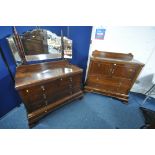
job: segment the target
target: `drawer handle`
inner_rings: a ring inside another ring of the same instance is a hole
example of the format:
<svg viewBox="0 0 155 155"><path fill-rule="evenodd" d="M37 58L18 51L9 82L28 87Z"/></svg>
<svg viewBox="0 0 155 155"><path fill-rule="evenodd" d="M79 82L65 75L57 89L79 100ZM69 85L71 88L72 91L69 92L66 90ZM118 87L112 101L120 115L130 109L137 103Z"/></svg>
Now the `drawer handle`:
<svg viewBox="0 0 155 155"><path fill-rule="evenodd" d="M30 90L26 90L27 94L29 91Z"/></svg>
<svg viewBox="0 0 155 155"><path fill-rule="evenodd" d="M48 110L45 110L45 114L47 111Z"/></svg>
<svg viewBox="0 0 155 155"><path fill-rule="evenodd" d="M113 65L116 66L116 64Z"/></svg>
<svg viewBox="0 0 155 155"><path fill-rule="evenodd" d="M46 99L46 95L44 93L43 95L44 99Z"/></svg>
<svg viewBox="0 0 155 155"><path fill-rule="evenodd" d="M61 78L60 80L62 81L64 79Z"/></svg>
<svg viewBox="0 0 155 155"><path fill-rule="evenodd" d="M47 101L45 101L46 106L47 105Z"/></svg>
<svg viewBox="0 0 155 155"><path fill-rule="evenodd" d="M41 88L44 92L45 89L44 86L41 86Z"/></svg>
<svg viewBox="0 0 155 155"><path fill-rule="evenodd" d="M72 81L72 77L70 77L69 80Z"/></svg>

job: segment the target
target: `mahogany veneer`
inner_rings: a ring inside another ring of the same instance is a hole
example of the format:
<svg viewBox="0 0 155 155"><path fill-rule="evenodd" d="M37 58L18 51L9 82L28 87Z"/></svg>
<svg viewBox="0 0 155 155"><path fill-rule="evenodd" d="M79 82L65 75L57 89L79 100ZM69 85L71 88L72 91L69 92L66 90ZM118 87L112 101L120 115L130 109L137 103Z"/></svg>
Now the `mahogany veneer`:
<svg viewBox="0 0 155 155"><path fill-rule="evenodd" d="M128 94L139 74L144 65L144 64L137 61L133 59L133 56L130 52L129 54L117 53L110 52L98 51L94 51L90 60L89 68L85 86L85 91L90 92L94 92L109 96L114 97L123 101L128 102Z"/></svg>
<svg viewBox="0 0 155 155"><path fill-rule="evenodd" d="M15 86L19 93L25 105L27 111L29 124L31 126L42 117L51 111L65 103L69 102L78 98L82 98L83 94L81 82L82 76L82 69L70 64L66 60L62 60L60 61L51 62L36 64L19 66L17 69L15 81Z"/></svg>

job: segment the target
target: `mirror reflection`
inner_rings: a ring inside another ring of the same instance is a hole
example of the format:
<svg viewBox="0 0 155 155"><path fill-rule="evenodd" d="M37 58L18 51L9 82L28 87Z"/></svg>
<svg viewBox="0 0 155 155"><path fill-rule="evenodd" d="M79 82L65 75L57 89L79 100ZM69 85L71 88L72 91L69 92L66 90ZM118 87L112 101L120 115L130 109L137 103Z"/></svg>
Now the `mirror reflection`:
<svg viewBox="0 0 155 155"><path fill-rule="evenodd" d="M72 40L64 36L59 36L54 33L51 32L51 31L43 29L34 29L31 31L29 31L19 36L22 46L24 52L25 58L27 62L31 61L44 60L48 59L67 58L72 58ZM7 38L10 48L13 54L15 60L17 64L18 65L22 64L22 59L20 53L20 46L18 46L18 43L15 37L17 37L15 35L11 35L11 36Z"/></svg>

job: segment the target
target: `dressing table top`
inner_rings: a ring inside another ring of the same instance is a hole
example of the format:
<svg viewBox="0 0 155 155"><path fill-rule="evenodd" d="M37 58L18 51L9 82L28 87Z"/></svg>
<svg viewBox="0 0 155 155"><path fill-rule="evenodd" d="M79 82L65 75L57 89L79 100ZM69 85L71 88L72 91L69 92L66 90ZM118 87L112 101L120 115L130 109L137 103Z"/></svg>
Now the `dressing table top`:
<svg viewBox="0 0 155 155"><path fill-rule="evenodd" d="M81 70L80 68L70 64L69 63L67 60L59 60L61 61L56 61L43 63L28 65L24 65L17 67L16 75L15 80L15 86L17 90L25 88L29 86L33 86L37 84L41 84L45 82L53 80L58 78L63 77L68 75L77 73L82 72L82 68Z"/></svg>

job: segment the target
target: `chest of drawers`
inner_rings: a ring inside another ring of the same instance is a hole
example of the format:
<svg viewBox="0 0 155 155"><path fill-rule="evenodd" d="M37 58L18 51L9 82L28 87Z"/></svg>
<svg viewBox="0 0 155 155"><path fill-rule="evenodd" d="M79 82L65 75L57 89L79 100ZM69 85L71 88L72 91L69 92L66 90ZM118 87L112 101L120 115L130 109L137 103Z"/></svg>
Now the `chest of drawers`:
<svg viewBox="0 0 155 155"><path fill-rule="evenodd" d="M126 102L128 102L128 94L139 74L144 65L144 64L141 63L135 60L133 60L133 55L131 54L114 53L110 52L95 51L94 50L92 58L91 56L89 67L88 74L85 86L85 91L97 92L105 95L114 97Z"/></svg>
<svg viewBox="0 0 155 155"><path fill-rule="evenodd" d="M27 111L29 124L31 126L42 117L56 108L66 103L78 98L82 97L83 94L82 89L81 78L82 80L82 69L70 64L65 60L60 61L44 63L29 65L23 65L17 68L15 83L15 86L19 93L22 99Z"/></svg>

